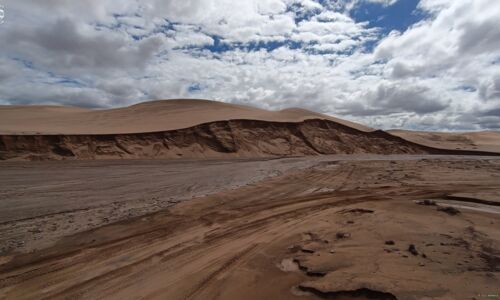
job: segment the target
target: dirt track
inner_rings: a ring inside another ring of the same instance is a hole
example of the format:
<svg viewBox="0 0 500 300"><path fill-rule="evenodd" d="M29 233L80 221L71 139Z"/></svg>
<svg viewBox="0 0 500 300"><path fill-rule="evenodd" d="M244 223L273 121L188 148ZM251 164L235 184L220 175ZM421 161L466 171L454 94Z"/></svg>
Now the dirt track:
<svg viewBox="0 0 500 300"><path fill-rule="evenodd" d="M500 190L500 160L491 158L423 157L358 157L354 160L336 156L294 159L295 168L286 167L282 175L232 189L214 191L213 195L180 202L174 206L147 215L128 217L119 222L60 238L48 248L28 253L13 253L0 258L0 298L11 299L254 299L364 299L371 297L386 299L480 299L482 295L500 292L500 244L499 215L493 210L480 211L462 208L457 216L440 211L433 205L418 205L413 201L431 199L445 203L447 194L485 195L490 201ZM11 164L9 169L2 168L2 178L14 181L21 174L32 172L37 168L20 171L22 165ZM114 170L110 168L101 169L98 162L82 163L90 172ZM140 177L144 169L139 169L135 176ZM164 168L176 168L165 163ZM407 251L413 246L416 251Z"/></svg>

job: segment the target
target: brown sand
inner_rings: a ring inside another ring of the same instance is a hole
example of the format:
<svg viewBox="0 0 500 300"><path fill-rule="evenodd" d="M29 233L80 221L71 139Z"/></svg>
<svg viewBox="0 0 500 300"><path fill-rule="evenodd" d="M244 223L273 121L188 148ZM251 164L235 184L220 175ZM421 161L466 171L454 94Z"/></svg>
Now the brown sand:
<svg viewBox="0 0 500 300"><path fill-rule="evenodd" d="M0 162L0 299L354 299L481 299L500 293L500 159L490 156L453 156L444 154L482 154L471 150L497 150L495 133L462 136L397 133L428 146L408 141L385 132L299 109L276 112L207 101L156 101L119 109L97 111L63 107L0 107L0 159L27 160L70 160L39 162ZM139 160L135 158L175 158L179 160ZM123 161L81 159L129 158ZM291 158L268 158L295 155L316 155Z"/></svg>
<svg viewBox="0 0 500 300"><path fill-rule="evenodd" d="M474 144L468 137L460 135L445 138L429 138L430 134L402 131L395 131L395 135L318 113L296 108L279 111L268 111L251 107L204 100L165 100L147 102L124 108L105 110L91 110L78 108L47 106L0 106L0 160L62 160L164 158L206 158L263 157L366 153L377 154L431 154L484 155L477 150L492 150L500 152L500 145L493 132L488 136L484 133L468 134L476 140Z"/></svg>
<svg viewBox="0 0 500 300"><path fill-rule="evenodd" d="M372 299L479 299L499 293L500 273L500 244L499 217L496 204L486 211L463 208L455 216L439 209L451 194L493 200L500 190L500 160L486 157L381 156L322 156L289 160L274 160L274 168L282 161L288 166L304 162L299 168L283 168L284 174L235 189L219 190L212 195L181 202L169 208L145 215L126 216L126 210L116 210L115 214L123 215L122 221L58 238L38 249L28 247L10 250L0 257L0 298L5 299ZM30 221L36 231L25 235L26 240L43 240L71 222L85 222L78 216L95 203L106 209L130 188L132 199L123 200L124 205L135 206L133 199L140 199L142 182L134 186L131 179L144 177L152 162L130 160L117 162L64 162L65 167L75 171L57 171L63 162L9 163L0 172L8 198L16 198L18 215L32 215L32 219L14 221L1 229L3 235L23 234ZM252 166L255 162L210 161L215 169L203 173L208 161L164 162L152 170L157 174L164 170L165 176L153 176L142 180L150 181L143 195L149 196L146 190L169 186L175 174L187 167L201 172L195 183L212 185L212 177L225 178L224 168L244 169L242 163ZM29 200L36 190L52 198L51 202ZM48 211L59 216L60 220L48 219L45 225L35 226ZM88 193L88 189L96 188L120 191L114 198L103 192ZM67 174L59 186L46 172L52 169L55 174ZM56 208L62 204L79 207L69 214ZM106 178L129 173L125 184ZM93 183L81 182L85 175L103 180ZM419 205L414 201L435 200L438 205ZM156 201L169 202L169 195L160 193ZM82 201L80 196L86 194L92 196ZM21 203L39 203L38 207Z"/></svg>
<svg viewBox="0 0 500 300"><path fill-rule="evenodd" d="M269 111L247 106L204 100L160 100L141 103L123 108L100 110L95 110L79 108L58 106L0 106L0 134L108 134L153 132L174 130L191 127L199 124L217 121L239 119L257 120L273 122L300 122L307 119L323 119L332 121L364 131L371 131L372 129L362 125L302 109L292 108L279 111Z"/></svg>
<svg viewBox="0 0 500 300"><path fill-rule="evenodd" d="M250 120L236 120L211 122L184 129L146 133L96 135L0 135L0 160L70 160L103 159L166 158L190 158L273 157L336 154L354 154L358 153L385 154L444 154L467 155L487 155L488 153L478 151L437 149L410 142L382 131L365 132L328 120L312 119L299 122L273 122ZM495 153L489 153L491 155L500 155Z"/></svg>
<svg viewBox="0 0 500 300"><path fill-rule="evenodd" d="M101 159L174 158L215 158L291 156L364 153L379 154L430 154L479 155L487 154L471 149L455 150L455 144L433 144L424 140L422 145L379 130L375 131L361 125L301 109L290 109L274 112L243 106L203 100L166 100L148 102L124 108L107 110L89 110L76 108L41 106L0 106L0 134L0 156L0 160L68 160Z"/></svg>
<svg viewBox="0 0 500 300"><path fill-rule="evenodd" d="M450 132L425 132L417 131L395 130L389 130L388 132L395 135L410 141L424 145L437 148L448 149L475 150L493 152L500 152L500 131L458 132L454 133Z"/></svg>

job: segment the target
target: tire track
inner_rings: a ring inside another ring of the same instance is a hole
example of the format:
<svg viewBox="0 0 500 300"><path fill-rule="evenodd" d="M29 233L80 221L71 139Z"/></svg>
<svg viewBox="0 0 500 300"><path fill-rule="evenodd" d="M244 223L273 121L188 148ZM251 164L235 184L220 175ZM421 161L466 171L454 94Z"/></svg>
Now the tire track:
<svg viewBox="0 0 500 300"><path fill-rule="evenodd" d="M200 282L184 299L187 300L192 299L214 281L215 281L218 276L229 271L233 267L240 261L241 261L243 257L247 255L258 246L258 244L254 244L232 257L217 269Z"/></svg>

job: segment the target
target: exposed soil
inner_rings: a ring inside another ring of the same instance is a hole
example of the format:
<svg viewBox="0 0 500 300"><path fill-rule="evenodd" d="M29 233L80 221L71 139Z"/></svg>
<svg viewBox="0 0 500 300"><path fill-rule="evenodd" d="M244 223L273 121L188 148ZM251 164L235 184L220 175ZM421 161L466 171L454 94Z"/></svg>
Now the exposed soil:
<svg viewBox="0 0 500 300"><path fill-rule="evenodd" d="M164 158L210 158L294 156L335 154L358 154L362 153L381 154L441 154L464 155L500 155L499 153L490 153L475 151L438 149L413 143L380 130L369 132L361 131L330 120L318 119L309 119L301 122L274 122L251 120L241 120L219 121L197 125L189 128L167 131L143 133L88 135L0 135L0 160L58 160Z"/></svg>
<svg viewBox="0 0 500 300"><path fill-rule="evenodd" d="M295 158L295 167L285 167L277 176L264 176L248 185L237 187L228 179L228 189L215 190L211 194L128 217L121 211L110 210L122 218L79 232L68 232L36 247L14 247L0 257L0 298L7 299L333 299L477 299L478 295L498 294L500 243L499 214L462 208L461 213L453 216L436 210L436 206L416 205L416 201L435 199L437 205L449 195L496 195L500 188L500 160L486 157L407 156L371 157L354 156L350 157L323 156L310 158ZM83 202L73 213L75 222L79 222L85 209L98 202L105 210L130 188L132 198L140 199L140 192L134 185L112 180L101 180L99 190L83 201L40 174L47 170L60 168L63 162L11 162L3 164L0 170L5 196L0 205L7 208L9 196L16 198L18 216L24 215L23 210L29 211L33 219L9 221L11 226L0 228L2 237L36 224L47 211L44 201L30 203L30 189L22 197L21 183L32 180L32 188L44 186L43 192L53 196L52 207ZM248 168L248 173L256 172L252 162L223 161L197 162L155 161L155 167L144 161L115 161L72 162L75 172L65 171L68 186L73 181L78 186L79 170L89 176L99 174L103 179L117 171L131 170L127 180L142 178L151 170L158 174L164 169L166 175L144 178L150 182L143 195L156 186L169 186L175 176L167 177L187 167L199 172L197 184L211 183L212 177L228 176L223 170ZM53 232L51 224L37 225L24 238L43 240L72 219L65 212L53 208L50 213L60 217ZM407 252L411 244L418 251L417 256ZM350 234L345 238L337 238L338 232ZM167 202L168 198L160 197L158 202ZM134 199L128 199L125 205L132 205Z"/></svg>

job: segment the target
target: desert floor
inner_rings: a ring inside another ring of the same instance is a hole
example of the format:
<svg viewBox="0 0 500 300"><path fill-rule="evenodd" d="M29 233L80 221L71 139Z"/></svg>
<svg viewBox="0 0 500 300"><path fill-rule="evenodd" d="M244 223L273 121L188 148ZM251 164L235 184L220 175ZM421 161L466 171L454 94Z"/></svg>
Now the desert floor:
<svg viewBox="0 0 500 300"><path fill-rule="evenodd" d="M0 165L0 299L437 299L491 299L500 293L500 159L488 157L351 155L249 160L156 160L41 162L5 162Z"/></svg>

